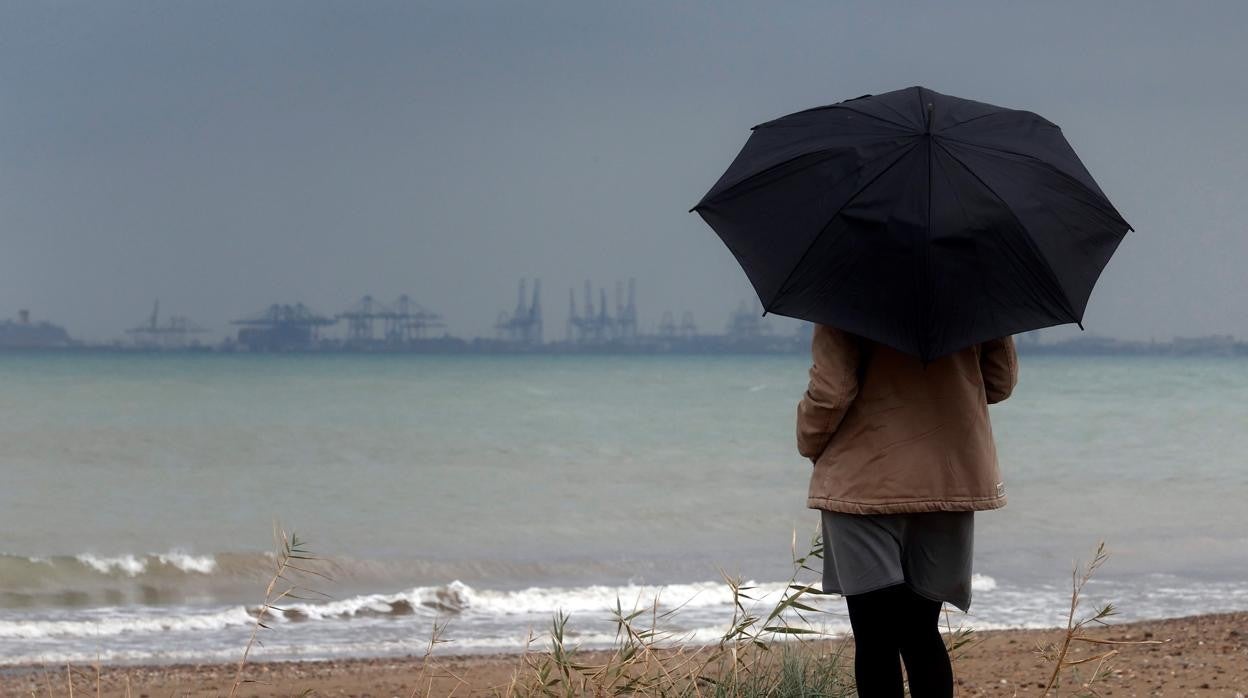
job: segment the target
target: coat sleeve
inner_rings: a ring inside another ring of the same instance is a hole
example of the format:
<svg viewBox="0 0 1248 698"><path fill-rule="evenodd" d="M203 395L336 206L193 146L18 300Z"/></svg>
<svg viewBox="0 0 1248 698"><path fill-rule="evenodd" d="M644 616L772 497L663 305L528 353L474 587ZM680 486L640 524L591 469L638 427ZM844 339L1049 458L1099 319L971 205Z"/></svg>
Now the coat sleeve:
<svg viewBox="0 0 1248 698"><path fill-rule="evenodd" d="M815 324L812 344L812 365L809 371L809 384L797 408L797 447L801 455L814 461L823 452L858 392L858 366L860 351L857 341L849 334L828 326Z"/></svg>
<svg viewBox="0 0 1248 698"><path fill-rule="evenodd" d="M1001 402L1009 397L1018 380L1018 361L1013 337L1006 337L986 342L981 346L980 366L985 388L986 397L989 404Z"/></svg>

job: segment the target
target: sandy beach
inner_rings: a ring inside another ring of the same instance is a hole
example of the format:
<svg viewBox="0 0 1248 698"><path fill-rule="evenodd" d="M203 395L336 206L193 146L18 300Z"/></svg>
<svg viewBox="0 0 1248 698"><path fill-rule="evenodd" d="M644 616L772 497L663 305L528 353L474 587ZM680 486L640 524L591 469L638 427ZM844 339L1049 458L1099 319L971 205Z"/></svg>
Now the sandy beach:
<svg viewBox="0 0 1248 698"><path fill-rule="evenodd" d="M1113 675L1096 686L1103 695L1144 696L1208 695L1241 698L1248 692L1248 611L1111 625L1090 631L1089 638L1116 641L1156 640L1158 644L1120 646L1120 654L1113 659ZM239 696L291 696L308 694L328 696L493 695L503 693L516 671L523 666L520 654L459 656L448 653L434 655L434 665L424 673L420 657L255 664L248 667L247 677L255 681L242 686ZM1035 654L1036 645L1060 639L1059 630L979 631L954 662L959 696L1040 696L1052 667ZM128 681L131 696L214 696L228 694L236 667L225 664L105 667L99 674L100 695L125 696ZM5 696L70 695L66 667L15 667L0 672L0 692ZM93 667L72 667L74 695L95 695L97 675ZM1104 650L1107 645L1076 642L1071 658L1087 657ZM837 651L838 641L816 642L820 651ZM597 653L579 655L591 663ZM436 677L430 689L428 677Z"/></svg>

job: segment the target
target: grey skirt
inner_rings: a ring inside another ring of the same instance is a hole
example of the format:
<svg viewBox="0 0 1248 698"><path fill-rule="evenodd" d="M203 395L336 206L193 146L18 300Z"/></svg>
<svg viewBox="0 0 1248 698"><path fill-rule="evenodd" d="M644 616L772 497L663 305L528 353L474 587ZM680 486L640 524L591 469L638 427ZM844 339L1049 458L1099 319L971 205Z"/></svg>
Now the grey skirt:
<svg viewBox="0 0 1248 698"><path fill-rule="evenodd" d="M821 510L823 549L823 592L847 595L860 594L904 582L917 593L927 598L949 603L965 612L970 608L973 544L973 511L875 515L855 515Z"/></svg>

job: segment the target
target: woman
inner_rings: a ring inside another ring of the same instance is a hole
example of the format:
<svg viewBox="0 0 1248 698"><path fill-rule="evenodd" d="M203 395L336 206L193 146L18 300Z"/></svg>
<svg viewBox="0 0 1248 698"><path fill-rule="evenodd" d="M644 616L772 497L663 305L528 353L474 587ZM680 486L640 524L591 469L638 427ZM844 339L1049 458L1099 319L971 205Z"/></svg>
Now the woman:
<svg viewBox="0 0 1248 698"><path fill-rule="evenodd" d="M855 642L855 676L860 697L903 696L901 662L905 665L912 697L952 696L952 671L938 624L942 601L968 611L971 598L973 511L1001 508L1006 502L986 405L1007 399L1017 381L1017 357L1011 337L973 346L925 365L920 359L828 326L815 325L809 386L798 407L797 440L799 452L814 463L806 505L821 510L824 551L823 592L845 595Z"/></svg>

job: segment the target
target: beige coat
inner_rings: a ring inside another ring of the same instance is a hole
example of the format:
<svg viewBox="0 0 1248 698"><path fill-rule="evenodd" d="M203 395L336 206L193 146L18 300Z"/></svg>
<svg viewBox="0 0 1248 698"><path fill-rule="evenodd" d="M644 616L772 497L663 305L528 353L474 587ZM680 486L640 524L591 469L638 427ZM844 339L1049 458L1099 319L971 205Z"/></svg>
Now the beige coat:
<svg viewBox="0 0 1248 698"><path fill-rule="evenodd" d="M856 514L983 510L1005 506L1005 486L1000 476L987 405L1007 399L1017 381L1017 357L1011 337L990 341L939 359L925 366L919 359L827 326L815 325L809 386L797 409L797 443L799 452L814 463L808 494L807 507Z"/></svg>

